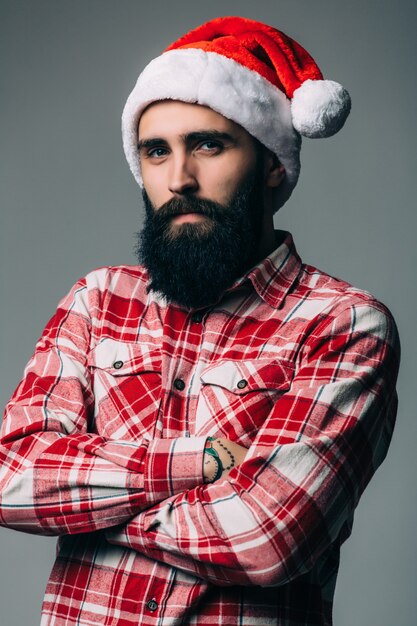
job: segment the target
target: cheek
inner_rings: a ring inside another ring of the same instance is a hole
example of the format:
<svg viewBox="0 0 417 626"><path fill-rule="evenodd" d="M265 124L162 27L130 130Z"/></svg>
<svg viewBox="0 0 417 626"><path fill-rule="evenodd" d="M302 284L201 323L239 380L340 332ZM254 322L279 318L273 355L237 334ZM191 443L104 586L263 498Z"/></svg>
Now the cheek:
<svg viewBox="0 0 417 626"><path fill-rule="evenodd" d="M233 195L234 191L234 181L230 179L223 177L219 179L219 177L212 177L201 183L200 188L201 195L221 204L225 205Z"/></svg>
<svg viewBox="0 0 417 626"><path fill-rule="evenodd" d="M220 161L206 165L200 171L199 183L202 195L209 196L214 200L223 204L227 202L235 193L247 176L247 169L238 163L229 163Z"/></svg>
<svg viewBox="0 0 417 626"><path fill-rule="evenodd" d="M158 207L168 200L170 196L166 185L164 181L164 177L163 168L147 168L146 166L141 171L142 175L143 185L150 200L154 206Z"/></svg>

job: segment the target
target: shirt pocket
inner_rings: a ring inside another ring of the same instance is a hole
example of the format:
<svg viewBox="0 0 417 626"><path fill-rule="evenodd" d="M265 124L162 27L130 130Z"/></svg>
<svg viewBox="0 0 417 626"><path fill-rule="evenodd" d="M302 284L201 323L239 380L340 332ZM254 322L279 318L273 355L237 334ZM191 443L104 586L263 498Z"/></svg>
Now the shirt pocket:
<svg viewBox="0 0 417 626"><path fill-rule="evenodd" d="M197 409L196 422L196 429L198 433L225 437L246 445L250 444L272 409L275 403L283 393L289 389L294 373L293 365L286 361L261 358L257 359L237 361L219 361L205 369L200 376L202 386Z"/></svg>
<svg viewBox="0 0 417 626"><path fill-rule="evenodd" d="M91 373L95 399L94 422L92 430L107 438L118 439L137 440L146 435L153 436L160 406L162 389L161 378L162 357L160 349L146 344L123 342L108 338L99 343L88 355L88 363Z"/></svg>

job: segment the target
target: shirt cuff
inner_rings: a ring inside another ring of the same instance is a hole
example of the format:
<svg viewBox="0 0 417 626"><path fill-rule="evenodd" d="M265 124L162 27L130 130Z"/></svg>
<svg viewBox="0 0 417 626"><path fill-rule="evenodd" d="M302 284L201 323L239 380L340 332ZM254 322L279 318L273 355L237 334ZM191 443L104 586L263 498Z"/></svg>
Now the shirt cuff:
<svg viewBox="0 0 417 626"><path fill-rule="evenodd" d="M203 460L206 437L182 437L173 439L155 439L150 442L146 456L144 478L144 485L147 503L152 505L203 483Z"/></svg>

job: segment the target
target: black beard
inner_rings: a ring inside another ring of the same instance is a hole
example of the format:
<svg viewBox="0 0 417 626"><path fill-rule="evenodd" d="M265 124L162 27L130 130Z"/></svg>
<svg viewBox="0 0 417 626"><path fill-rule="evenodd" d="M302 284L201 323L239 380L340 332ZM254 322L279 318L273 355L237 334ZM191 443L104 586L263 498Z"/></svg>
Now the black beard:
<svg viewBox="0 0 417 626"><path fill-rule="evenodd" d="M218 302L224 292L254 264L261 235L263 215L263 176L260 164L226 206L206 199L199 199L192 195L172 199L157 209L152 206L146 191L142 191L146 212L144 227L138 238L137 250L138 260L147 268L150 278L148 289L160 292L167 300L191 309L201 308ZM206 217L198 222L177 225L170 223L173 216L189 212L202 214Z"/></svg>

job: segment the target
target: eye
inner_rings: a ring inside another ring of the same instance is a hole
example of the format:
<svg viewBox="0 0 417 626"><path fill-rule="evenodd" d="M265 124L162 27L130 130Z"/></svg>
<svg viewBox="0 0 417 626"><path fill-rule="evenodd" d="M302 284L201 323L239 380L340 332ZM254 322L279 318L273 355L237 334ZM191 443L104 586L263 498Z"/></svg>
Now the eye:
<svg viewBox="0 0 417 626"><path fill-rule="evenodd" d="M156 159L160 158L165 157L167 153L167 149L162 147L157 147L155 148L149 149L145 155L149 158L156 158Z"/></svg>
<svg viewBox="0 0 417 626"><path fill-rule="evenodd" d="M198 149L204 151L204 152L217 153L221 152L223 148L223 146L220 142L211 140L207 140L199 144Z"/></svg>

